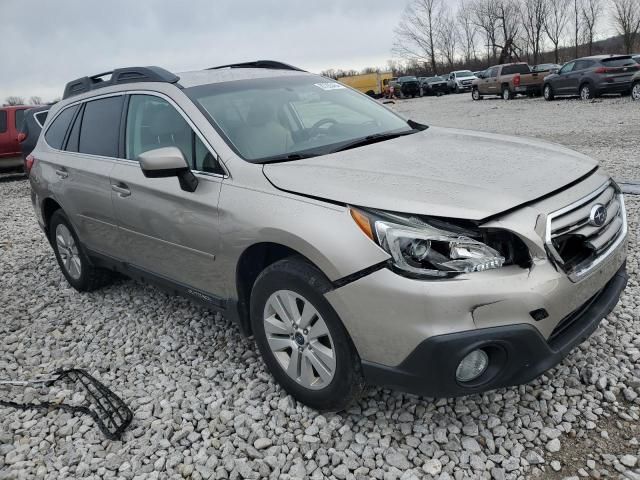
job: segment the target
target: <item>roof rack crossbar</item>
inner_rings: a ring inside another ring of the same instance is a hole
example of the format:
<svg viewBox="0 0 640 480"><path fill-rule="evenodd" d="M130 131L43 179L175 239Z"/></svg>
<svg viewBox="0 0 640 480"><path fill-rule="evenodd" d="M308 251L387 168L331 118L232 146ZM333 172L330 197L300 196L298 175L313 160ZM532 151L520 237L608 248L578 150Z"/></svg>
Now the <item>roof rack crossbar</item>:
<svg viewBox="0 0 640 480"><path fill-rule="evenodd" d="M116 85L140 82L159 82L175 84L179 81L179 77L173 73L156 66L148 66L146 67L133 67L119 68L112 71L105 72L90 76L82 77L67 83L64 92L63 99L96 89ZM110 75L108 79L104 78Z"/></svg>
<svg viewBox="0 0 640 480"><path fill-rule="evenodd" d="M282 62L270 60L257 60L255 61L240 63L231 64L213 67L208 68L208 70L214 70L228 68L254 68L275 69L282 70L305 71L299 68Z"/></svg>

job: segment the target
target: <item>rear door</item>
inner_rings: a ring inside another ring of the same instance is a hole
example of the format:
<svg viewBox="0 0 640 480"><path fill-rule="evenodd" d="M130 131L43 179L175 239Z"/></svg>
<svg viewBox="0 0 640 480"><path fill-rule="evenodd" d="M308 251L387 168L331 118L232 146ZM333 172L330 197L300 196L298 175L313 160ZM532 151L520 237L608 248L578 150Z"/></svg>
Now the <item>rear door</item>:
<svg viewBox="0 0 640 480"><path fill-rule="evenodd" d="M498 94L497 81L499 67L491 67L487 72L487 77L481 81L482 83L480 84L482 87L481 93L488 94Z"/></svg>
<svg viewBox="0 0 640 480"><path fill-rule="evenodd" d="M43 174L50 182L49 187L55 198L61 205L73 224L83 245L90 250L111 256L118 239L117 226L111 199L110 174L118 155L120 125L124 96L119 94L102 97L69 107L61 112L47 128L44 139L54 152L39 153L38 161L43 163Z"/></svg>
<svg viewBox="0 0 640 480"><path fill-rule="evenodd" d="M127 107L124 152L125 159L118 162L111 175L113 202L118 216L120 235L118 256L137 269L185 287L188 293L201 297L201 292L214 295L220 291L215 262L219 241L217 205L224 176L214 151L204 143L203 138L174 102L163 96L142 93L130 95ZM146 151L174 145L181 150L199 181L196 192L187 192L181 189L177 178L145 178L136 159Z"/></svg>

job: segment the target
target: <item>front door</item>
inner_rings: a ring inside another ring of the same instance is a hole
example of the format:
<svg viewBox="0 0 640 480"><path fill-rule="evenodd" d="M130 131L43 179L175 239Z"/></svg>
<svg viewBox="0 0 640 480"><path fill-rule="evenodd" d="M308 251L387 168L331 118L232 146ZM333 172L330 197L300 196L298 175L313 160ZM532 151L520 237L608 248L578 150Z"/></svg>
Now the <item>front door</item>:
<svg viewBox="0 0 640 480"><path fill-rule="evenodd" d="M183 286L193 295L201 296L200 292L215 295L220 291L220 282L216 273L216 254L219 243L217 206L223 178L216 157L173 104L160 96L139 94L130 96L125 131L125 160L118 161L111 174L112 197L119 224L119 256L133 267ZM180 149L199 179L199 184L195 192L188 192L181 189L177 178L145 178L136 159L142 152L173 145Z"/></svg>
<svg viewBox="0 0 640 480"><path fill-rule="evenodd" d="M564 65L560 70L557 77L552 80L552 86L554 93L559 94L566 94L573 93L571 89L571 78L570 76L574 68L576 61Z"/></svg>

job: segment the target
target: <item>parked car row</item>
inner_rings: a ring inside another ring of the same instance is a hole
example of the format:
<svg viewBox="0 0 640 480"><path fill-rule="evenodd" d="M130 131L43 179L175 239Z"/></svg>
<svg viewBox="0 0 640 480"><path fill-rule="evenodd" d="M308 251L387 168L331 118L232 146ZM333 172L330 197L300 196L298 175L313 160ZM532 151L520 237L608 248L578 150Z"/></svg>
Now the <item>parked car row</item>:
<svg viewBox="0 0 640 480"><path fill-rule="evenodd" d="M640 100L640 55L596 55L573 60L562 66L551 64L543 64L532 67L522 62L493 66L477 75L477 79L472 82L472 100L479 100L486 96L499 96L506 100L512 99L519 95L537 96L543 95L547 102L561 96L578 96L585 100L612 93L630 94L634 100Z"/></svg>

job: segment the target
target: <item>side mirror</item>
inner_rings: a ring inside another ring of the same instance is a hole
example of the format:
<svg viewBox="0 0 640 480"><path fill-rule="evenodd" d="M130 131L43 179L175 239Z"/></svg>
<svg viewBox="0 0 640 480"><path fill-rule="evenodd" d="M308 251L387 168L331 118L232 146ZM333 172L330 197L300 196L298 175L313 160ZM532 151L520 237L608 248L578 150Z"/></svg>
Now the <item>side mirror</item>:
<svg viewBox="0 0 640 480"><path fill-rule="evenodd" d="M185 191L192 192L196 190L198 183L198 179L191 171L183 154L177 147L165 147L147 151L139 155L137 159L144 175L148 178L159 178L178 177L181 188Z"/></svg>
<svg viewBox="0 0 640 480"><path fill-rule="evenodd" d="M550 74L558 74L559 70L560 69L555 68L551 68L553 69L550 69Z"/></svg>

